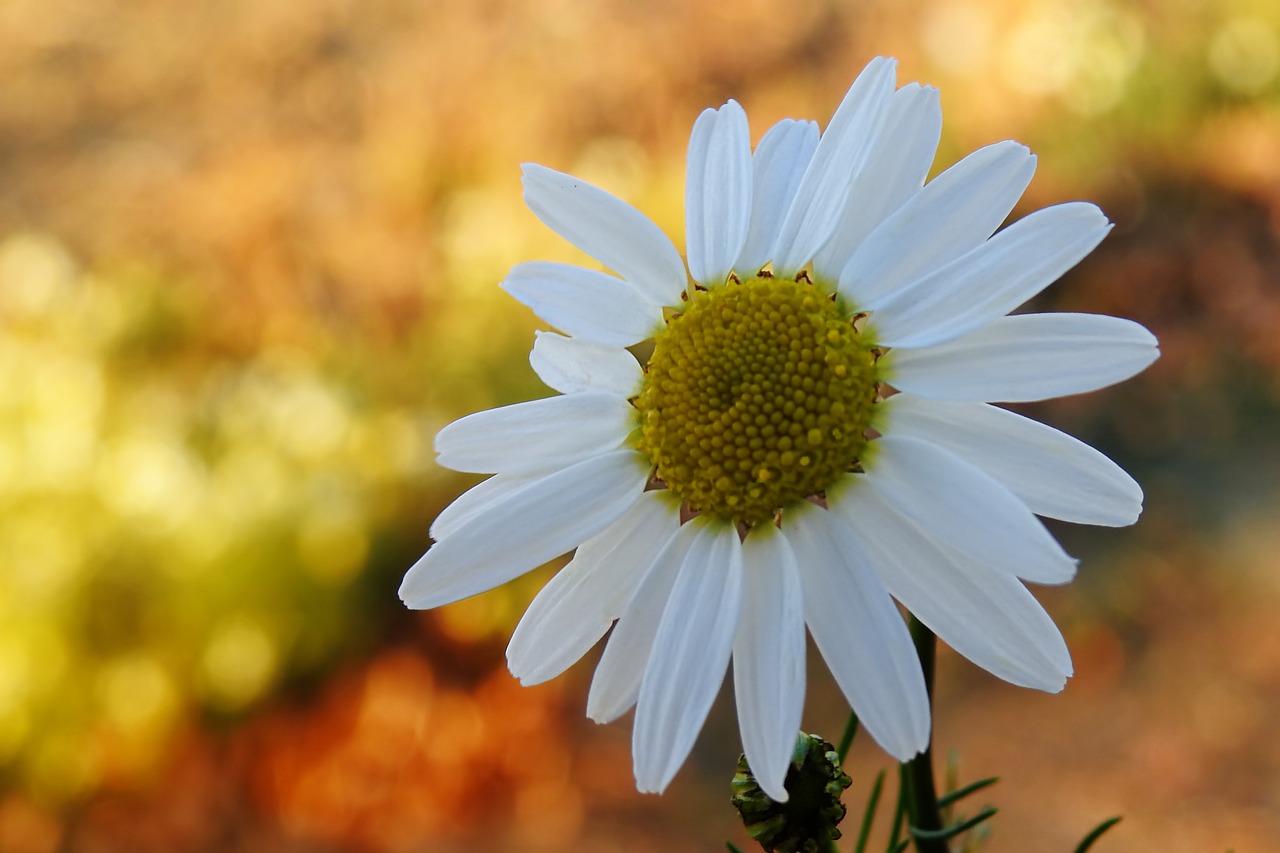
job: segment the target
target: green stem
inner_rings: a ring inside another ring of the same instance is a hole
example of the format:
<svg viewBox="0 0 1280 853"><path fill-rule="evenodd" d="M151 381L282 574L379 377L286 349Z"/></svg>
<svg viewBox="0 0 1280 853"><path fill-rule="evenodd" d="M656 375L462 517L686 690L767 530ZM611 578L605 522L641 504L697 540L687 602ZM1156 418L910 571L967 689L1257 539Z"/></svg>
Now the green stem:
<svg viewBox="0 0 1280 853"><path fill-rule="evenodd" d="M901 784L910 828L931 832L940 830L944 827L934 781L931 738L929 746L921 753L901 766ZM936 638L931 630L913 616L909 620L911 634L922 669L931 706L932 702L936 649ZM948 853L948 846L945 840L918 837L913 835L917 853Z"/></svg>

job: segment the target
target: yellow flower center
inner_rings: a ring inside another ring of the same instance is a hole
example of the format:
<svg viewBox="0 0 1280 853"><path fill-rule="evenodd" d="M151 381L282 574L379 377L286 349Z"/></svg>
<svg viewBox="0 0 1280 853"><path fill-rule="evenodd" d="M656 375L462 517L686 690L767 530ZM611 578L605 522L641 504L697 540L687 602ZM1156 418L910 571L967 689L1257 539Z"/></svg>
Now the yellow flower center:
<svg viewBox="0 0 1280 853"><path fill-rule="evenodd" d="M687 309L672 317L656 338L641 392L634 402L641 415L636 445L653 462L656 477L690 509L750 527L771 519L794 502L820 495L844 473L855 468L867 444L877 392L876 350L834 300L805 280L776 279L766 275L690 293Z"/></svg>

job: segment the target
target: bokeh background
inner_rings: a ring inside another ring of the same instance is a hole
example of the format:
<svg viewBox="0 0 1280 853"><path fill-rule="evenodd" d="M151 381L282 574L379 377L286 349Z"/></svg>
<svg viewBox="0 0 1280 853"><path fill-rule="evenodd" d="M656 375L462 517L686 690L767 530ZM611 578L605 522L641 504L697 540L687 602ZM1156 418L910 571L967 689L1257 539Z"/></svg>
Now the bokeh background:
<svg viewBox="0 0 1280 853"><path fill-rule="evenodd" d="M503 644L527 600L554 569L427 615L404 612L394 593L401 574L427 546L430 518L472 481L434 466L431 437L447 421L476 409L547 394L525 362L536 320L496 287L510 265L526 259L582 260L522 207L518 163L532 160L582 176L635 203L681 242L684 146L697 111L733 96L749 109L755 139L779 117L828 118L854 75L877 52L901 58L900 77L940 86L946 122L937 170L978 146L1012 136L1040 154L1040 169L1019 212L1078 197L1102 203L1117 227L1101 248L1036 302L1041 307L1127 315L1157 332L1164 357L1141 377L1105 392L1029 408L1110 453L1147 487L1147 512L1132 530L1054 529L1084 562L1078 583L1042 594L1073 650L1078 674L1059 697L1012 689L943 650L935 743L963 780L1001 774L989 851L1066 850L1103 817L1126 816L1098 850L1272 850L1280 836L1280 630L1280 444L1280 6L1269 0L907 0L903 2L520 0L3 0L0 4L0 849L10 853L70 851L704 851L746 841L726 800L738 744L731 704L723 695L691 760L665 797L636 795L630 778L629 720L600 728L582 718L591 660L548 685L522 690L503 669ZM814 664L806 726L835 740L845 717L828 676ZM888 758L862 739L852 761L854 809Z"/></svg>

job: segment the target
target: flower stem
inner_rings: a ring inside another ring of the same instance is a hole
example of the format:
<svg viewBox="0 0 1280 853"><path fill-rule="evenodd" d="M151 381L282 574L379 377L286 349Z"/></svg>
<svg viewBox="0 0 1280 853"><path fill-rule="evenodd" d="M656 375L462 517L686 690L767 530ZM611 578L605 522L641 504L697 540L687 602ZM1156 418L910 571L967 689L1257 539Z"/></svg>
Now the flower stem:
<svg viewBox="0 0 1280 853"><path fill-rule="evenodd" d="M906 805L909 828L933 832L942 829L943 823L935 786L932 756L931 736L929 745L923 752L901 766L902 797ZM936 638L932 631L912 615L909 620L910 630L923 673L929 698L932 703L936 647ZM912 833L918 853L949 853L946 840L917 837Z"/></svg>

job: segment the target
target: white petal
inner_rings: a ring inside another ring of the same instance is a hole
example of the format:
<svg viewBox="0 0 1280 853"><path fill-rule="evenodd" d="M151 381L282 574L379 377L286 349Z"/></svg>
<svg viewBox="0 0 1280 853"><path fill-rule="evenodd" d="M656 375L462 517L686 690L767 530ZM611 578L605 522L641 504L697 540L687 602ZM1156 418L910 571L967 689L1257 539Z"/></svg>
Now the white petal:
<svg viewBox="0 0 1280 853"><path fill-rule="evenodd" d="M887 346L912 348L938 345L981 328L1030 299L1083 259L1106 236L1112 225L1093 203L1073 202L1041 209L1008 226L982 245L943 268L908 285L877 305L873 314L879 342Z"/></svg>
<svg viewBox="0 0 1280 853"><path fill-rule="evenodd" d="M570 265L550 262L525 262L515 266L501 284L502 288L549 324L569 334L605 345L624 347L652 337L662 321L661 310L627 282L610 275Z"/></svg>
<svg viewBox="0 0 1280 853"><path fill-rule="evenodd" d="M689 271L694 280L707 286L723 283L732 268L746 238L752 207L752 178L750 141L747 117L740 105L731 99L719 110L705 110L696 121L691 134L688 154L686 196L686 246Z"/></svg>
<svg viewBox="0 0 1280 853"><path fill-rule="evenodd" d="M1006 316L975 332L932 348L891 350L883 367L891 373L892 384L898 389L935 400L1027 402L1092 391L1125 380L1149 366L1159 355L1156 338L1141 325L1122 318L1091 314L1053 313Z"/></svg>
<svg viewBox="0 0 1280 853"><path fill-rule="evenodd" d="M578 660L605 634L659 553L680 528L678 510L656 492L645 492L632 509L606 530L581 545L572 560L536 595L512 636L506 653L510 671L527 687L554 678Z"/></svg>
<svg viewBox="0 0 1280 853"><path fill-rule="evenodd" d="M855 487L829 504L834 512L853 529L883 584L898 600L945 642L976 664L1013 684L1054 692L1061 690L1072 670L1069 652L1057 627L1022 583L1011 575L990 571L955 553L945 550L920 529L884 503L872 489Z"/></svg>
<svg viewBox="0 0 1280 853"><path fill-rule="evenodd" d="M793 275L810 262L833 233L848 198L852 179L862 167L885 115L888 102L895 88L896 60L878 57L869 63L850 88L823 135L796 192L794 200L784 219L772 254L775 274L782 276Z"/></svg>
<svg viewBox="0 0 1280 853"><path fill-rule="evenodd" d="M475 516L429 549L407 572L398 592L410 608L428 609L457 601L500 585L572 549L607 528L637 502L650 473L634 451L625 450L588 459L534 481L494 502L486 513Z"/></svg>
<svg viewBox="0 0 1280 853"><path fill-rule="evenodd" d="M782 120L768 131L758 144L752 159L753 181L752 212L747 238L735 266L743 276L751 276L770 261L784 215L790 208L801 179L819 142L818 125L812 121Z"/></svg>
<svg viewBox="0 0 1280 853"><path fill-rule="evenodd" d="M485 479L462 494L442 510L432 523L429 531L432 539L438 541L448 536L476 515L488 512L493 504L538 478L545 475L546 471L527 474L498 474Z"/></svg>
<svg viewBox="0 0 1280 853"><path fill-rule="evenodd" d="M813 639L846 698L866 729L882 747L899 761L906 761L928 746L930 727L929 698L910 634L894 603L872 571L856 540L824 510L803 508L784 520L786 537L793 548L802 576L806 620Z"/></svg>
<svg viewBox="0 0 1280 853"><path fill-rule="evenodd" d="M614 196L580 179L534 164L523 164L524 197L527 205L541 221L565 239L634 285L657 305L675 305L687 283L685 268L678 252L667 236L650 220L633 207Z"/></svg>
<svg viewBox="0 0 1280 853"><path fill-rule="evenodd" d="M617 448L634 426L635 410L623 398L602 392L583 392L532 400L474 413L451 423L436 434L435 445L439 465L453 470L480 473L515 473L547 470Z"/></svg>
<svg viewBox="0 0 1280 853"><path fill-rule="evenodd" d="M744 750L755 778L769 797L781 803L789 798L784 784L801 722L805 689L805 631L803 593L795 558L783 535L771 526L761 525L743 541L743 606L733 648L735 698Z"/></svg>
<svg viewBox="0 0 1280 853"><path fill-rule="evenodd" d="M1017 495L1035 514L1077 523L1124 527L1135 522L1142 511L1143 494L1140 486L1116 464L1094 448L1058 430L1006 410L980 403L936 403L899 393L885 402L893 435L916 438L938 446L982 469Z"/></svg>
<svg viewBox="0 0 1280 853"><path fill-rule="evenodd" d="M638 393L643 379L643 371L633 355L625 349L607 346L578 338L571 338L550 332L536 331L535 346L530 354L530 363L541 380L549 387L564 394L588 391L600 391L628 398Z"/></svg>
<svg viewBox="0 0 1280 853"><path fill-rule="evenodd" d="M1076 561L1067 555L1025 504L999 482L975 466L931 444L892 433L893 423L888 421L886 434L875 442L875 451L863 476L892 507L942 543L996 570L1039 583L1065 583L1075 576Z"/></svg>
<svg viewBox="0 0 1280 853"><path fill-rule="evenodd" d="M1008 215L1028 185L1035 170L1035 159L1026 147L1007 140L975 151L928 183L865 238L840 274L839 289L861 308L871 308L903 286L965 254L990 237Z"/></svg>
<svg viewBox="0 0 1280 853"><path fill-rule="evenodd" d="M687 553L660 622L639 695L633 734L633 761L638 791L659 793L666 788L688 755L724 679L742 606L742 547L735 527L727 525L704 526Z"/></svg>
<svg viewBox="0 0 1280 853"><path fill-rule="evenodd" d="M636 704L657 631L678 573L692 544L701 529L689 522L682 526L655 558L626 604L611 634L594 674L587 702L587 716L598 723L611 722Z"/></svg>
<svg viewBox="0 0 1280 853"><path fill-rule="evenodd" d="M882 130L853 184L841 218L832 238L818 253L814 263L815 269L834 277L840 273L858 247L872 230L922 187L934 160L941 133L942 119L938 90L912 83L892 93Z"/></svg>

